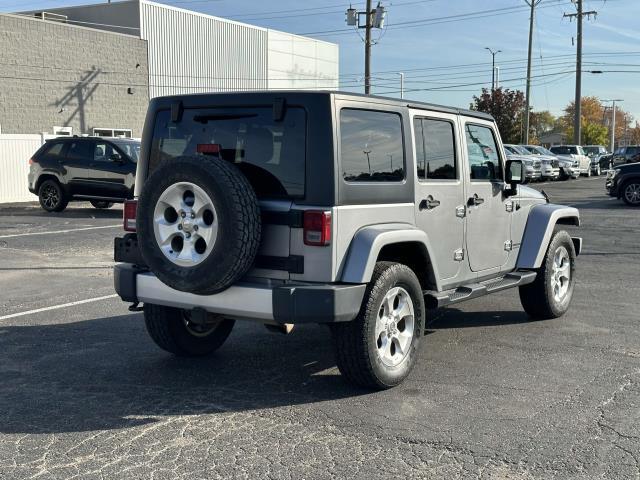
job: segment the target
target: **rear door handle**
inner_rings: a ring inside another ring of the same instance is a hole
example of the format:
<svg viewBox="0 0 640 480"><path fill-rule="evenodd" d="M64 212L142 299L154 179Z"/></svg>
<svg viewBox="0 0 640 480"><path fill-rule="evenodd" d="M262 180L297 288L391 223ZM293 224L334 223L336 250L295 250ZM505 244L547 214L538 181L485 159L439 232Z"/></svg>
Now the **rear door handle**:
<svg viewBox="0 0 640 480"><path fill-rule="evenodd" d="M474 194L472 198L471 196L468 201L468 205L478 206L479 205L483 203L484 203L484 199L480 197L476 194Z"/></svg>
<svg viewBox="0 0 640 480"><path fill-rule="evenodd" d="M440 205L440 201L436 199L434 199L430 194L427 198L422 200L419 205L419 209L422 210L431 210L435 208Z"/></svg>

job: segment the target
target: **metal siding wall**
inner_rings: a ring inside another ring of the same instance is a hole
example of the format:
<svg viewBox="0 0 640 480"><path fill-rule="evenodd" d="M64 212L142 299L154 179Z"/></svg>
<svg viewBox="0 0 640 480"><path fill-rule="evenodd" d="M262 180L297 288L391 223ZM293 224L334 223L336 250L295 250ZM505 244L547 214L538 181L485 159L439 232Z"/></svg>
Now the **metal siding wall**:
<svg viewBox="0 0 640 480"><path fill-rule="evenodd" d="M0 135L0 203L32 201L36 201L37 197L32 194L28 191L28 174L29 170L28 161L29 159L43 143L43 139L41 135Z"/></svg>
<svg viewBox="0 0 640 480"><path fill-rule="evenodd" d="M149 42L149 90L150 98L183 93L197 93L264 89L268 88L267 53L267 30L184 11L151 3L141 2L141 37Z"/></svg>
<svg viewBox="0 0 640 480"><path fill-rule="evenodd" d="M322 89L337 90L339 86L339 54L338 45L310 38L277 31L269 30L268 35L268 65L269 89Z"/></svg>

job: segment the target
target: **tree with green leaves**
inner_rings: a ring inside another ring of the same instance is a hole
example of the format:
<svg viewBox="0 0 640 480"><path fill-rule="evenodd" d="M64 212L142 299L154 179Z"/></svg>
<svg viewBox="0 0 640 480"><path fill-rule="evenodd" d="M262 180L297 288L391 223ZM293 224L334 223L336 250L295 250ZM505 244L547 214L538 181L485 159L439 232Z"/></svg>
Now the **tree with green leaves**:
<svg viewBox="0 0 640 480"><path fill-rule="evenodd" d="M522 116L525 106L525 101L523 92L516 90L504 89L501 87L491 90L484 87L480 96L474 96L470 108L474 110L489 113L495 118L498 127L503 141L506 143L517 143L520 141L522 124Z"/></svg>

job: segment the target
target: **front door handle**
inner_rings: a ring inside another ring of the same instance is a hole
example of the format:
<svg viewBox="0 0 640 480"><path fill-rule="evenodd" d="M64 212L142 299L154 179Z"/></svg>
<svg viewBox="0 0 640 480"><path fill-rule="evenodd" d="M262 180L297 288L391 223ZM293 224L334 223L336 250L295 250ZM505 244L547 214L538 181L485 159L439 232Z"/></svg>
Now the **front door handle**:
<svg viewBox="0 0 640 480"><path fill-rule="evenodd" d="M427 198L422 200L419 205L419 209L422 210L431 210L435 208L440 205L440 201L436 199L434 199L430 194Z"/></svg>
<svg viewBox="0 0 640 480"><path fill-rule="evenodd" d="M472 198L471 196L468 201L468 205L478 206L484 203L484 199L480 197L476 194L474 194Z"/></svg>

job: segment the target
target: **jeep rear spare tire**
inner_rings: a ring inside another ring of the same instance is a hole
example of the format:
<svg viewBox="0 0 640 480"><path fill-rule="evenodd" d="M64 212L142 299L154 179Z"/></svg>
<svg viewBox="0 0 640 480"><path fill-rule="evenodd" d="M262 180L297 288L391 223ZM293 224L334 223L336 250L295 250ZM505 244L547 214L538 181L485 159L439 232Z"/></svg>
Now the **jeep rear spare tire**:
<svg viewBox="0 0 640 480"><path fill-rule="evenodd" d="M256 196L247 179L233 164L220 159L204 156L175 158L162 164L147 178L139 199L136 222L139 243L142 255L147 265L162 282L177 290L199 294L211 294L219 292L230 286L249 270L256 256L260 240L260 212Z"/></svg>

